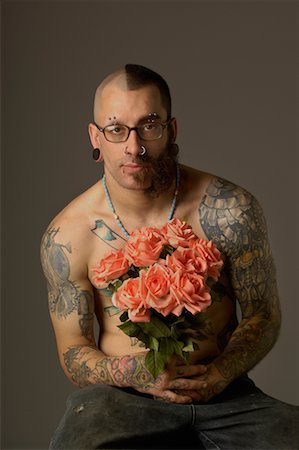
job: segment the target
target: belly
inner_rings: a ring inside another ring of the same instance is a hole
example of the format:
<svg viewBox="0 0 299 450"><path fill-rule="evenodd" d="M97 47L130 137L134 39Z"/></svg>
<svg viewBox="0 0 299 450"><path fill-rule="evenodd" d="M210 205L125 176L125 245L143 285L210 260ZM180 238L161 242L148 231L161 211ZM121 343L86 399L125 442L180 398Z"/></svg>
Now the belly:
<svg viewBox="0 0 299 450"><path fill-rule="evenodd" d="M205 312L200 314L201 318L200 323L192 329L192 339L195 345L196 351L190 353L190 361L193 362L213 359L223 351L233 331L237 327L237 322L234 303L229 296L224 296L220 302L214 302ZM147 351L144 344L136 338L131 338L117 327L121 324L120 317L121 313L114 308L109 297L101 296L100 302L96 308L97 315L100 325L100 330L98 344L100 350L108 356L119 356L136 354L142 352Z"/></svg>

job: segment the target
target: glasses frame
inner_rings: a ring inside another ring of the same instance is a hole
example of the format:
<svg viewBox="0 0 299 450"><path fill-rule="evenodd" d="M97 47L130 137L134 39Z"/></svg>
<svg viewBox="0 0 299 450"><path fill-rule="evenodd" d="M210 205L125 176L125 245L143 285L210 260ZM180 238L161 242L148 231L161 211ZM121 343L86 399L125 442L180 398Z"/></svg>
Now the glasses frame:
<svg viewBox="0 0 299 450"><path fill-rule="evenodd" d="M146 122L144 125L152 123L156 123L162 126L162 131L160 136L156 138L152 139L145 139L139 135L139 127L140 129L143 125L136 126L134 127L130 127L126 125L122 124L115 124L124 127L128 130L128 134L126 139L124 140L116 141L112 141L106 138L105 129L111 126L112 124L102 128L95 122L93 122L93 123L99 131L103 133L105 138L108 142L115 143L119 143L126 142L129 138L131 131L135 130L138 136L141 140L148 141L154 141L162 138L164 129L169 125L172 119L170 117L166 122L162 122L156 121Z"/></svg>

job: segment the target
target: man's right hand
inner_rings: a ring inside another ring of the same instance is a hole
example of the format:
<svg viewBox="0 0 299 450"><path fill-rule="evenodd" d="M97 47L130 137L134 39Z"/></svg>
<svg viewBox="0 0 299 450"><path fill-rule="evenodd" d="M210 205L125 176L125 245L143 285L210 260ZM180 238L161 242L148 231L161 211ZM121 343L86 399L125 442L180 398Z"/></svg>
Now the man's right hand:
<svg viewBox="0 0 299 450"><path fill-rule="evenodd" d="M205 374L207 370L206 366L198 364L194 365L183 363L174 357L161 374L155 379L149 374L152 380L147 380L144 387L133 386L137 391L153 395L155 399L173 403L184 404L188 404L195 400L196 400L196 391L206 388L206 382L201 380L192 379L191 377L198 376ZM140 357L145 359L143 353ZM190 396L188 395L188 391L190 391ZM138 359L139 355L136 356Z"/></svg>

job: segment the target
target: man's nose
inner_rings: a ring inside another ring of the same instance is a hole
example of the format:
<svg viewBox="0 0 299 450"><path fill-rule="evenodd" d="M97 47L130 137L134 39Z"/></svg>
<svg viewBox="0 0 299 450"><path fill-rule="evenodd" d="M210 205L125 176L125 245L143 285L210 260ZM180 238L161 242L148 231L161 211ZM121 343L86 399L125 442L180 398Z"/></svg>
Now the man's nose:
<svg viewBox="0 0 299 450"><path fill-rule="evenodd" d="M130 133L128 138L126 142L125 141L126 147L126 153L128 154L137 155L140 153L141 149L141 141L137 133L137 130L133 129L134 130L130 130Z"/></svg>

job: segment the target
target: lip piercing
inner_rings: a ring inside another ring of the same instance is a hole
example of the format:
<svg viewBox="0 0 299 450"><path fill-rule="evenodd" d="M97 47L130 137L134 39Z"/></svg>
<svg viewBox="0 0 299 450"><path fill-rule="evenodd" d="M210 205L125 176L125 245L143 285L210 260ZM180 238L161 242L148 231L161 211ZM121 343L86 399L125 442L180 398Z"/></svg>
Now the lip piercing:
<svg viewBox="0 0 299 450"><path fill-rule="evenodd" d="M146 149L143 145L139 148L141 148L141 150L139 154L140 156L144 156L147 150Z"/></svg>

